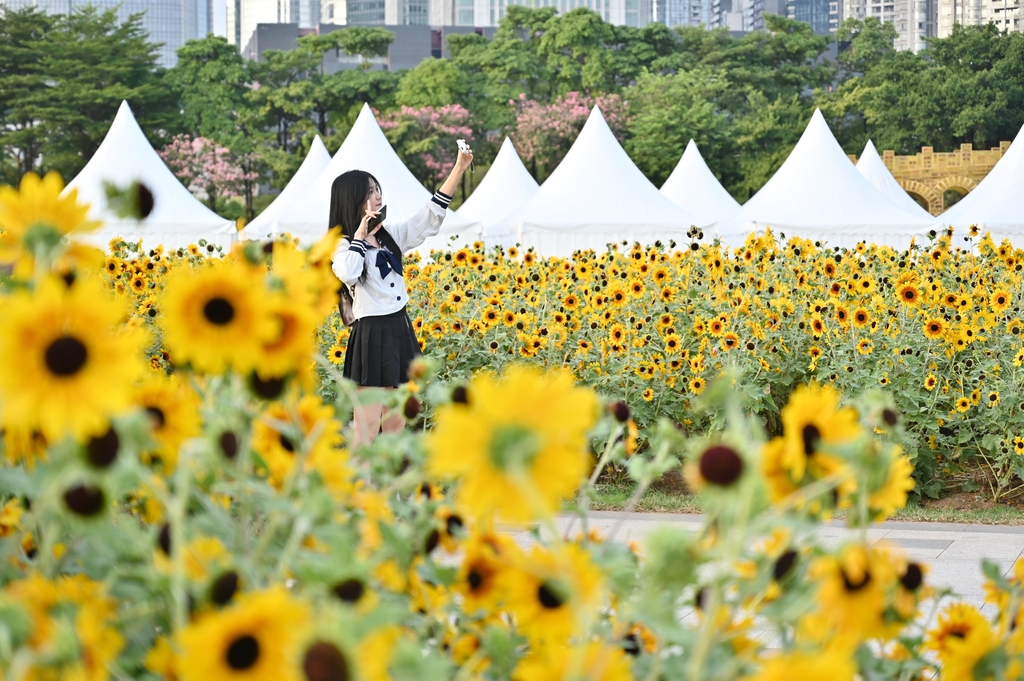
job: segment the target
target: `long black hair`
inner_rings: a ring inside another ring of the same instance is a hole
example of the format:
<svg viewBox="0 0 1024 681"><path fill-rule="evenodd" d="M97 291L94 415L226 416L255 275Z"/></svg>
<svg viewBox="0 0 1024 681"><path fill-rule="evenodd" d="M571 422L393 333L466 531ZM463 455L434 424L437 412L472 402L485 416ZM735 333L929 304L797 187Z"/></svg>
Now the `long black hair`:
<svg viewBox="0 0 1024 681"><path fill-rule="evenodd" d="M370 188L374 185L379 193L381 189L380 184L372 174L361 170L350 170L337 177L332 184L328 229L341 225L344 237L351 242L361 221ZM401 250L386 228L381 227L374 235L380 243L397 256L401 257Z"/></svg>

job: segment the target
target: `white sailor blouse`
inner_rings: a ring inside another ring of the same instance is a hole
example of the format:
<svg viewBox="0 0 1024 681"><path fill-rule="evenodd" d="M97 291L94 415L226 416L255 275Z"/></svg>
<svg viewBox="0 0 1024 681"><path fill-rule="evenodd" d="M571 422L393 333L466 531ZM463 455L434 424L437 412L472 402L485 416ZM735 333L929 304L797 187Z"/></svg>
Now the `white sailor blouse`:
<svg viewBox="0 0 1024 681"><path fill-rule="evenodd" d="M339 280L349 288L353 299L353 314L356 319L372 316L381 316L398 312L406 306L408 297L403 275L400 254L393 254L384 248L374 248L365 241L342 238L332 256L332 269ZM452 197L437 191L423 207L409 219L397 225L384 225L403 253L419 247L427 238L438 234Z"/></svg>

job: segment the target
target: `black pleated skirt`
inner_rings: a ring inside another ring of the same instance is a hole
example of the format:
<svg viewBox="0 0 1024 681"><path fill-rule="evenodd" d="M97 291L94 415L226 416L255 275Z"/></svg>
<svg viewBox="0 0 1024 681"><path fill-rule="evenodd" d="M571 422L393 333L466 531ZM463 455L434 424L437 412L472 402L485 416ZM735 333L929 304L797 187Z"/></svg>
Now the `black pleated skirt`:
<svg viewBox="0 0 1024 681"><path fill-rule="evenodd" d="M395 388L406 382L409 363L421 354L416 336L405 308L389 315L364 317L356 321L352 327L346 351L343 375L361 386Z"/></svg>

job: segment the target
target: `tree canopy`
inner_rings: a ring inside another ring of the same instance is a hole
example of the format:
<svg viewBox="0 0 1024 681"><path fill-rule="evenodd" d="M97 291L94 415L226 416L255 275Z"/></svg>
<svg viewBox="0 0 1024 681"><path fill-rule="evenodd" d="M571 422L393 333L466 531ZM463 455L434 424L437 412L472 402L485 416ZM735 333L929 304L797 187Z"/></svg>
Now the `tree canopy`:
<svg viewBox="0 0 1024 681"><path fill-rule="evenodd" d="M398 151L428 186L436 182L439 142L451 138L451 111L475 143L478 183L506 134L530 142L532 172L543 181L579 132L579 102L615 102L616 130L634 161L656 185L664 181L692 137L727 188L742 202L757 191L786 158L817 105L846 151L859 154L868 138L879 148L912 154L925 144L945 152L967 142L983 148L1014 137L1024 121L1024 34L1001 34L994 26L956 27L950 37L932 40L920 54L893 50L894 28L873 18L846 21L833 38L815 35L807 23L766 16L766 29L735 38L726 31L652 24L641 29L611 25L584 7L560 15L553 9L512 5L491 39L475 34L448 35L448 58L428 58L409 71L371 70L370 58L385 55L395 35L381 27L350 27L327 34L300 37L294 50L265 52L259 62L246 61L224 38L208 36L183 45L175 68L163 70L137 16L120 25L113 11L84 10L52 17L31 9L0 14L0 181L14 184L28 171L58 170L69 180L96 150L121 100L128 99L144 130L158 149L180 134L206 138L226 149L244 177L243 202L249 218L259 209L256 185L284 186L318 134L333 152L344 138L365 101L394 126L391 135ZM364 57L359 67L328 73L324 60L329 51ZM545 116L566 118L549 130L544 127ZM827 58L831 41L838 42L837 57Z"/></svg>

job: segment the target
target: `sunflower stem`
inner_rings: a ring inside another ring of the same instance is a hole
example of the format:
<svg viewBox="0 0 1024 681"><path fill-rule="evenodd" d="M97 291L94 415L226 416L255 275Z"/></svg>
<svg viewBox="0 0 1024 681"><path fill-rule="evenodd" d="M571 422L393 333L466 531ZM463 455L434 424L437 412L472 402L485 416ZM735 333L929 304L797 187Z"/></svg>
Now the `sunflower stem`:
<svg viewBox="0 0 1024 681"><path fill-rule="evenodd" d="M184 526L190 490L191 475L189 470L191 453L187 440L179 449L177 467L175 474L175 490L173 499L168 510L171 540L171 559L173 567L171 581L172 609L172 622L175 633L184 630L188 623L188 602L185 584L185 539L186 535Z"/></svg>

